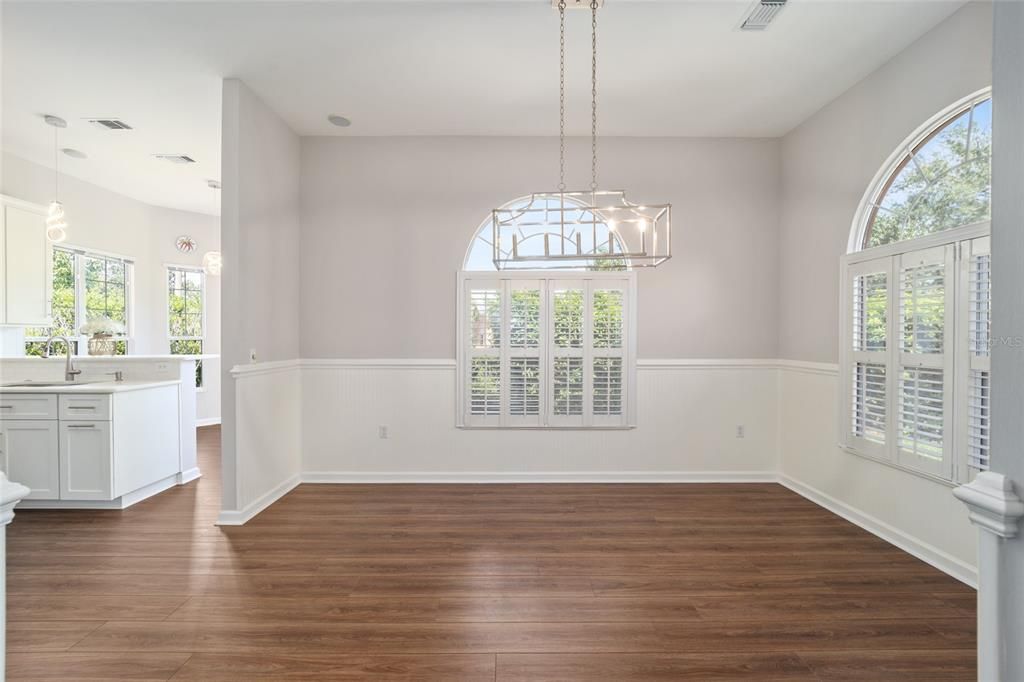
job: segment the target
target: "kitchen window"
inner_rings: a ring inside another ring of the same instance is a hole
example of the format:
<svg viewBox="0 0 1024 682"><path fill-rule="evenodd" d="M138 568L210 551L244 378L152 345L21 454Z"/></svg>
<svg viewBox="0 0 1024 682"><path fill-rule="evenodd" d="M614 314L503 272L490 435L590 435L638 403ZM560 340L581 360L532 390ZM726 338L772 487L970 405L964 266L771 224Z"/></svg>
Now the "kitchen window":
<svg viewBox="0 0 1024 682"><path fill-rule="evenodd" d="M182 266L167 266L168 314L168 328L169 350L172 355L202 355L204 351L205 331L205 275L202 269ZM196 359L195 380L197 389L203 388L203 366L201 357Z"/></svg>
<svg viewBox="0 0 1024 682"><path fill-rule="evenodd" d="M61 246L54 247L52 264L53 292L51 311L53 322L49 328L26 328L26 355L44 355L47 339L52 335L66 336L72 344L72 353L76 355L84 353L87 347L87 337L78 332L86 322L106 317L125 326L126 335L115 341L114 351L116 355L127 355L131 338L131 304L133 261L127 258ZM66 353L63 342L55 340L50 350L52 354Z"/></svg>

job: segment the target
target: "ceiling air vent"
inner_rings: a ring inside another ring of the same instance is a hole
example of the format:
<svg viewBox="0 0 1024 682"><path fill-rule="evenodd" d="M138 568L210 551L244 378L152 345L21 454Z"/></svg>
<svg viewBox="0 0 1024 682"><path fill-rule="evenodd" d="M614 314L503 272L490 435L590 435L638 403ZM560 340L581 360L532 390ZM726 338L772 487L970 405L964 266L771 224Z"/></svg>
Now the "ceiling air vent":
<svg viewBox="0 0 1024 682"><path fill-rule="evenodd" d="M86 121L96 126L105 130L132 130L133 128L122 120L114 118L91 118Z"/></svg>
<svg viewBox="0 0 1024 682"><path fill-rule="evenodd" d="M155 158L167 161L176 164L188 164L195 163L195 159L183 154L155 154Z"/></svg>
<svg viewBox="0 0 1024 682"><path fill-rule="evenodd" d="M785 6L787 0L760 0L753 5L750 12L741 25L741 30L759 31L767 29L768 26Z"/></svg>

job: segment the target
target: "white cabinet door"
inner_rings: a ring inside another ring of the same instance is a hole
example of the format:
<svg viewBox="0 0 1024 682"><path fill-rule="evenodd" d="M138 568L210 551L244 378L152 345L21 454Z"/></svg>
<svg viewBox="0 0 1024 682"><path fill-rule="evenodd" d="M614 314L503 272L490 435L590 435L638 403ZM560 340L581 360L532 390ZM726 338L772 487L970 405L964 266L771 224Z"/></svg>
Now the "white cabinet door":
<svg viewBox="0 0 1024 682"><path fill-rule="evenodd" d="M45 215L19 206L5 204L3 208L4 220L5 294L6 314L3 323L16 325L47 326L51 323L50 311L52 254L52 247L46 237Z"/></svg>
<svg viewBox="0 0 1024 682"><path fill-rule="evenodd" d="M62 500L111 500L113 487L111 465L112 451L110 422L100 421L60 421L60 496Z"/></svg>
<svg viewBox="0 0 1024 682"><path fill-rule="evenodd" d="M58 422L39 420L0 420L0 464L10 480L27 486L31 491L26 499L57 500L60 496L58 441Z"/></svg>

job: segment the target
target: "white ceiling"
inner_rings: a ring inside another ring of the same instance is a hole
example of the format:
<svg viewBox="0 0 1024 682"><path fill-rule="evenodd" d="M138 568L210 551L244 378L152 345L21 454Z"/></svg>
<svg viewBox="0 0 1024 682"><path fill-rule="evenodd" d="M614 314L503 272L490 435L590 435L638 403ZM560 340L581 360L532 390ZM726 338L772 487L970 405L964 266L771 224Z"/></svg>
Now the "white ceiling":
<svg viewBox="0 0 1024 682"><path fill-rule="evenodd" d="M557 17L548 0L313 2L62 2L5 0L3 7L3 141L8 152L53 167L52 131L39 117L50 112L70 121L60 143L89 153L87 161L60 157L62 171L149 203L211 213L216 201L204 181L220 176L220 84L222 77L240 77L302 135L557 135ZM792 0L766 33L735 30L751 3L747 0L608 0L600 15L600 133L607 135L662 136L778 136L784 134L964 4L963 0ZM569 133L589 134L589 13L569 12ZM137 128L130 132L105 132L83 123L82 118L115 115ZM187 153L199 163L179 167L151 157L156 153ZM340 130L325 121L330 112L352 118L352 127Z"/></svg>

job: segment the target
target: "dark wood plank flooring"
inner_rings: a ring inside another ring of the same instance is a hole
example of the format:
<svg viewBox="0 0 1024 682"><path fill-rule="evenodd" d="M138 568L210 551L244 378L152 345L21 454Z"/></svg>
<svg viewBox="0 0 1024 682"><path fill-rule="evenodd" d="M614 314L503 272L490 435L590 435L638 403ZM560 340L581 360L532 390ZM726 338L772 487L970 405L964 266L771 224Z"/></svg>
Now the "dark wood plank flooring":
<svg viewBox="0 0 1024 682"><path fill-rule="evenodd" d="M356 679L457 680L962 679L975 678L975 617L972 589L777 485L304 485L242 528L214 527L219 504L219 431L215 426L200 431L201 480L166 492L123 512L20 511L8 530L8 680L337 680Z"/></svg>

